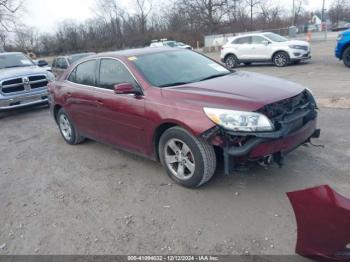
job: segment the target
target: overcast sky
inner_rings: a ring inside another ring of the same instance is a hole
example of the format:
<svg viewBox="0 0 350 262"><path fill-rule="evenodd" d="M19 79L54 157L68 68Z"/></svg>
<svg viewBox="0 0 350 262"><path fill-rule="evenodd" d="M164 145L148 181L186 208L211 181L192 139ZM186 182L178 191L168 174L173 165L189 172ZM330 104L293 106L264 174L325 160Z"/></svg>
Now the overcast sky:
<svg viewBox="0 0 350 262"><path fill-rule="evenodd" d="M58 23L66 19L69 19L81 22L94 16L94 12L93 12L95 0L26 0L28 14L24 17L24 24L37 27L42 32L49 32L55 29ZM322 8L322 0L305 0L309 3L308 8L310 11ZM292 0L273 0L277 3L279 3L284 6L292 6ZM131 0L121 0L122 4L125 8L132 8ZM156 3L160 0L155 0L152 2ZM330 0L326 0L326 3L332 1Z"/></svg>

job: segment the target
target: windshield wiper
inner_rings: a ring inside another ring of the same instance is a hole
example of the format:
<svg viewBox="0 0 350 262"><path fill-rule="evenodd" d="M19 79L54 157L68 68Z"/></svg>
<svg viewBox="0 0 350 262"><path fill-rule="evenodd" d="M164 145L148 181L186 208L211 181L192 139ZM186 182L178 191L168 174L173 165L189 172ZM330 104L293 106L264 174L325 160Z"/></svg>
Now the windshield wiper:
<svg viewBox="0 0 350 262"><path fill-rule="evenodd" d="M175 82L173 83L166 84L157 86L160 87L170 87L180 85L182 85L187 84L192 82Z"/></svg>
<svg viewBox="0 0 350 262"><path fill-rule="evenodd" d="M221 73L223 74L218 74L207 77L199 80L199 81L203 81L219 77L225 76L230 74L232 73Z"/></svg>

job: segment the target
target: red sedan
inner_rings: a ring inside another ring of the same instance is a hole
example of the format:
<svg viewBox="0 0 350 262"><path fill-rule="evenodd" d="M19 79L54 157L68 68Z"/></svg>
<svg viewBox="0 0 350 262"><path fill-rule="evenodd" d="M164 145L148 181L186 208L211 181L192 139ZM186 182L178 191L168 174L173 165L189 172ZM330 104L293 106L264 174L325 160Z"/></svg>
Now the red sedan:
<svg viewBox="0 0 350 262"><path fill-rule="evenodd" d="M210 180L216 169L218 154L224 155L224 172L228 174L239 167L260 161L269 164L274 161L281 165L284 155L314 137L318 137L320 132L316 127L317 115L317 105L309 90L297 84L280 79L254 73L230 70L203 55L187 50L167 48L146 48L99 54L85 58L72 66L56 81L49 85L49 99L51 110L65 141L73 145L78 144L88 138L112 145L160 161L174 181L186 187L198 187Z"/></svg>

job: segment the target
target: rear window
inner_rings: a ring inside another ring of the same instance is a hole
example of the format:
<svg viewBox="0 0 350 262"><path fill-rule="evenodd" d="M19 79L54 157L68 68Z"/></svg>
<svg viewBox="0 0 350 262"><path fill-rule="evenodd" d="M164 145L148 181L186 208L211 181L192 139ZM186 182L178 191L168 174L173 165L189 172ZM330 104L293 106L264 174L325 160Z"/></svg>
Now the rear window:
<svg viewBox="0 0 350 262"><path fill-rule="evenodd" d="M240 38L239 38L233 41L233 44L250 44L251 42L251 37L242 37Z"/></svg>

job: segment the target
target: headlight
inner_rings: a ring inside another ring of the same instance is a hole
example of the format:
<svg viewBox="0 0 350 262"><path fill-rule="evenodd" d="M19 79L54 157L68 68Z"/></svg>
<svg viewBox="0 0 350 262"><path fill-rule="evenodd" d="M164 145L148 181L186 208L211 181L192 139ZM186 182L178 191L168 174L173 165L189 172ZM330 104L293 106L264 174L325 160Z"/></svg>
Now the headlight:
<svg viewBox="0 0 350 262"><path fill-rule="evenodd" d="M230 110L211 108L204 108L204 111L208 118L216 124L226 129L234 131L245 132L268 131L273 131L274 129L273 125L269 119L264 115L259 113Z"/></svg>
<svg viewBox="0 0 350 262"><path fill-rule="evenodd" d="M339 41L343 38L343 34L339 34L337 37L337 41Z"/></svg>
<svg viewBox="0 0 350 262"><path fill-rule="evenodd" d="M55 77L53 73L49 72L47 72L47 78L49 82L51 82L55 81Z"/></svg>
<svg viewBox="0 0 350 262"><path fill-rule="evenodd" d="M289 48L294 49L300 49L304 50L305 48L305 46L295 45L289 45Z"/></svg>

